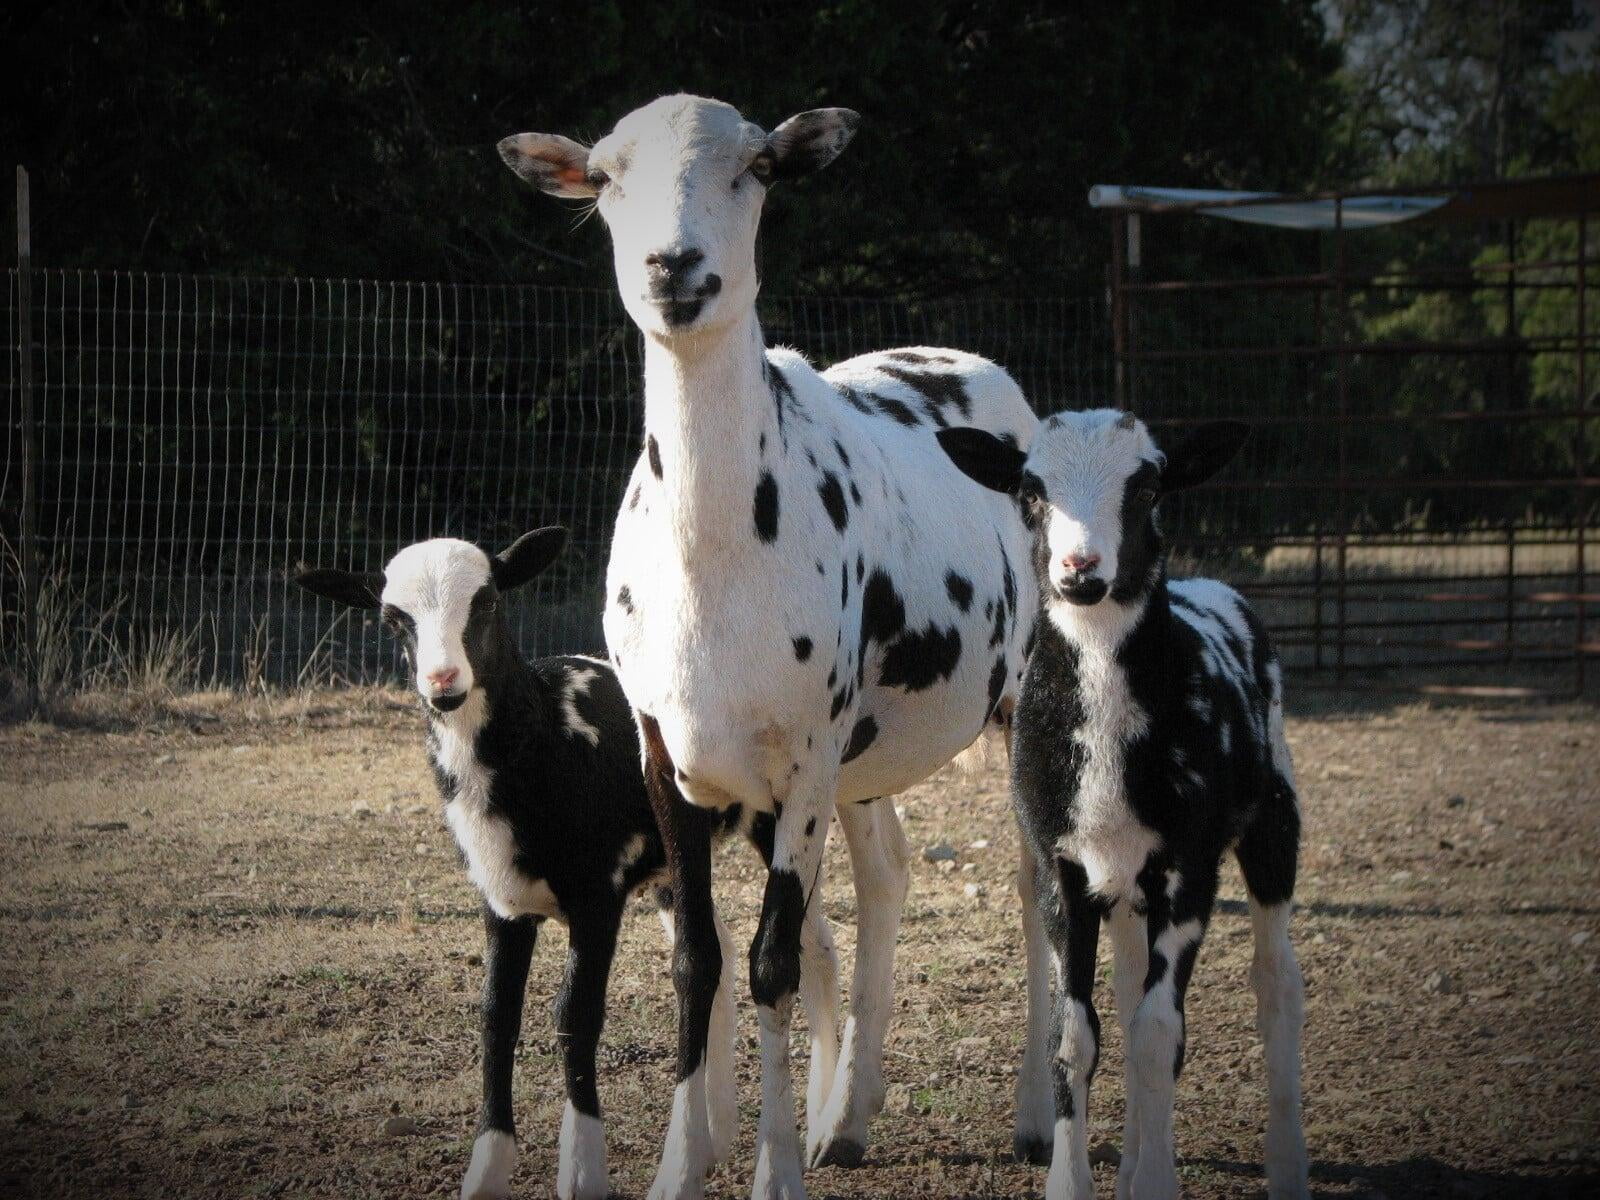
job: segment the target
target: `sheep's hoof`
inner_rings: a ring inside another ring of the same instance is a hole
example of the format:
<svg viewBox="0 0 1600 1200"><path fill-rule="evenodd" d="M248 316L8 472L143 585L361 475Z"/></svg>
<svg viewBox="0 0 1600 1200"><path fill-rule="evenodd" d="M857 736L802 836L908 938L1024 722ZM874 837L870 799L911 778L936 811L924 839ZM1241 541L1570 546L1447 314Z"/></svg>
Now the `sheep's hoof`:
<svg viewBox="0 0 1600 1200"><path fill-rule="evenodd" d="M1013 1154L1017 1162L1039 1166L1050 1166L1052 1153L1052 1144L1041 1138L1018 1134L1013 1138Z"/></svg>
<svg viewBox="0 0 1600 1200"><path fill-rule="evenodd" d="M833 1166L852 1168L861 1166L865 1159L866 1147L861 1142L848 1138L836 1137L823 1143L813 1156L812 1165L816 1167Z"/></svg>

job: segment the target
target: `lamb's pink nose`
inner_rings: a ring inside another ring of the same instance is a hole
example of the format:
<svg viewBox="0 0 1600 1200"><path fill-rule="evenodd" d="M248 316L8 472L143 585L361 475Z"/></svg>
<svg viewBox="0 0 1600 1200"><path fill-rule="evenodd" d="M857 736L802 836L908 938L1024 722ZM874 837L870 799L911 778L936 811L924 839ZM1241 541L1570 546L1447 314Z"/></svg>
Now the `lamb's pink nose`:
<svg viewBox="0 0 1600 1200"><path fill-rule="evenodd" d="M1094 554L1079 555L1070 554L1063 557L1062 563L1068 570L1078 574L1084 574L1094 569L1101 561L1100 555Z"/></svg>
<svg viewBox="0 0 1600 1200"><path fill-rule="evenodd" d="M443 668L429 672L425 677L431 688L440 691L445 691L452 687L459 676L459 670L455 668Z"/></svg>

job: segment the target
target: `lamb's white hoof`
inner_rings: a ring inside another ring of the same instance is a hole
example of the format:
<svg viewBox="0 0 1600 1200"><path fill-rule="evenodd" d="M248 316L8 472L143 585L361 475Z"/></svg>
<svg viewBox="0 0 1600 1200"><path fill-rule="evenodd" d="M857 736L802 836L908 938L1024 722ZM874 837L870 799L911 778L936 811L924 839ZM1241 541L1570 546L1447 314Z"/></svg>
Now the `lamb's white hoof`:
<svg viewBox="0 0 1600 1200"><path fill-rule="evenodd" d="M609 1193L603 1124L598 1118L579 1113L569 1101L565 1108L560 1133L557 1183L556 1189L559 1200L605 1200Z"/></svg>
<svg viewBox="0 0 1600 1200"><path fill-rule="evenodd" d="M469 1164L460 1189L460 1200L506 1200L510 1195L510 1182L517 1155L515 1139L509 1134L501 1131L489 1130L480 1134L475 1142Z"/></svg>

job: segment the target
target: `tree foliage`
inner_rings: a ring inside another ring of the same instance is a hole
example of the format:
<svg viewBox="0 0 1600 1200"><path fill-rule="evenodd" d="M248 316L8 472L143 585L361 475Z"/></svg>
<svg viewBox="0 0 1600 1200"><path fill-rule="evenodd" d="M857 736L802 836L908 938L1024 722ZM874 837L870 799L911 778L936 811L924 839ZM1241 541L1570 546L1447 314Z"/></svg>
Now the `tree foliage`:
<svg viewBox="0 0 1600 1200"><path fill-rule="evenodd" d="M495 159L497 138L529 127L597 138L627 109L680 88L725 98L768 128L797 109L841 103L864 113L863 131L844 161L770 207L761 263L771 291L867 294L1052 293L1099 278L1108 233L1084 197L1094 181L1287 188L1319 184L1337 114L1339 56L1311 0L1244 0L1225 6L1158 0L1066 6L1017 0L845 0L828 3L406 3L313 4L302 0L60 0L13 8L0 25L12 55L0 105L0 140L33 170L38 260L55 265L487 280L598 281L609 251L602 231L529 194Z"/></svg>

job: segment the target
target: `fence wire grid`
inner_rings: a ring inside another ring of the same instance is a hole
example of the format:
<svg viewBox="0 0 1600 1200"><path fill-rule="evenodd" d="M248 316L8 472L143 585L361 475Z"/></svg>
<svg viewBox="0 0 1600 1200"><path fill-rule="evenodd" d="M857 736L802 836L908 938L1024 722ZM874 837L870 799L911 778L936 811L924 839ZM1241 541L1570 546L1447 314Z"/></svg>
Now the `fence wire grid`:
<svg viewBox="0 0 1600 1200"><path fill-rule="evenodd" d="M374 683L396 679L400 660L374 620L304 595L288 579L296 562L377 570L399 546L430 536L460 536L494 549L541 523L569 526L569 550L511 606L515 636L528 653L600 649L600 601L611 523L642 438L640 341L613 290L300 278L268 279L33 269L31 281L42 640L67 673L90 675L108 654L125 662L165 655L190 684L226 686ZM923 302L812 298L764 299L761 312L770 343L795 346L820 364L897 344L949 344L990 356L1014 374L1041 412L1109 401L1111 357L1104 301L1096 296L1014 301L952 299ZM6 294L9 413L0 500L5 658L21 661L22 599L16 558L22 509L19 272L11 270Z"/></svg>

